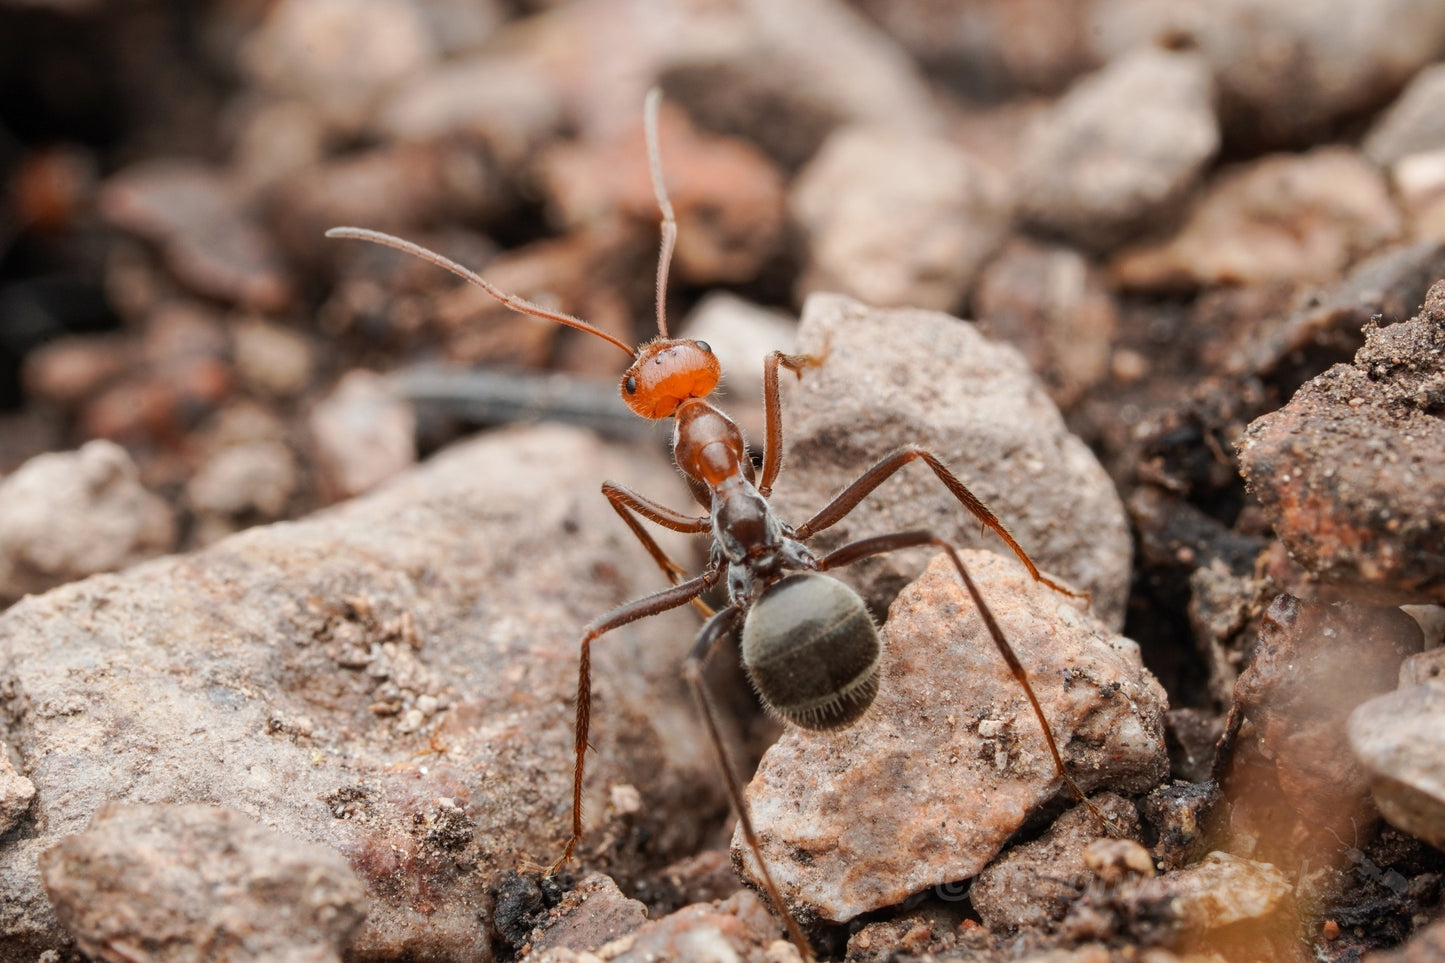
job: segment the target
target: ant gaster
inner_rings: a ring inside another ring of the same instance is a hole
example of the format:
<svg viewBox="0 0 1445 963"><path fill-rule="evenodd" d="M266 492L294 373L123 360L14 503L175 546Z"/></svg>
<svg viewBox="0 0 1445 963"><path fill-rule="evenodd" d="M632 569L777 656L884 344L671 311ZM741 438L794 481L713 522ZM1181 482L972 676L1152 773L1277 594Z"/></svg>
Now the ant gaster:
<svg viewBox="0 0 1445 963"><path fill-rule="evenodd" d="M651 176L663 220L656 284L657 338L635 349L577 317L550 310L497 289L478 274L419 245L379 232L353 227L332 228L326 236L370 241L412 254L460 276L518 312L588 332L622 349L633 359L619 385L624 403L643 419L674 419L673 459L706 514L696 517L671 509L621 486L606 482L601 491L673 584L620 607L587 625L581 641L575 728L572 833L549 875L570 859L582 835L583 772L590 728L592 643L617 627L691 603L708 616L685 663L685 675L694 692L745 840L754 855L770 905L806 959L813 958L809 943L783 901L762 856L740 784L729 761L702 673L707 660L739 626L743 664L765 707L793 723L814 730L844 729L862 717L877 692L881 641L863 600L854 590L825 572L879 554L928 544L947 553L980 613L987 631L1032 705L1061 779L1101 822L1108 824L1067 772L1044 713L1021 665L952 544L929 531L910 531L860 539L819 557L805 545L808 539L842 519L881 483L911 461L922 460L965 508L1003 540L1036 579L1068 597L1085 597L1045 577L993 513L931 453L914 445L900 448L869 469L807 521L794 527L777 518L767 501L783 460L779 369L801 374L822 359L773 351L764 362L765 445L760 469L755 470L738 426L706 398L719 383L720 364L705 341L669 338L663 304L678 227L663 182L657 130L660 91L652 90L645 103L645 127ZM681 534L712 534L712 549L705 571L690 578L642 526L640 518ZM703 593L725 581L727 603L714 613L701 599Z"/></svg>

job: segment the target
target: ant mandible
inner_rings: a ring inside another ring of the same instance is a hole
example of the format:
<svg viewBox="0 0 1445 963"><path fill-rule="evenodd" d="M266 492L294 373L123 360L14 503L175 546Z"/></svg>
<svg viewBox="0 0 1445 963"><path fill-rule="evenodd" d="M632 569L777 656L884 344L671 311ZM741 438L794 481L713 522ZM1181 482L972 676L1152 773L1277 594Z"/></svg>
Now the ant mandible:
<svg viewBox="0 0 1445 963"><path fill-rule="evenodd" d="M843 519L874 489L908 463L921 459L961 504L1013 551L1034 579L1069 597L1086 598L1045 576L998 519L936 456L918 446L905 446L884 457L803 524L791 526L775 516L767 500L781 468L783 439L778 371L786 369L799 376L822 359L773 351L764 366L765 444L760 470L756 471L737 425L706 398L718 384L721 366L706 342L668 337L664 303L678 226L663 180L656 119L662 93L653 88L645 103L644 122L651 178L663 219L656 282L657 337L635 349L578 317L545 308L498 289L476 273L428 249L385 233L350 226L328 230L327 237L357 239L392 247L435 264L473 284L513 310L590 333L624 350L633 361L621 379L621 398L640 418L674 420L673 457L697 501L709 511L696 517L669 508L612 482L603 483L602 493L673 584L620 607L588 624L581 639L575 727L572 832L548 876L571 858L581 838L583 778L590 725L592 643L617 627L692 603L708 616L685 663L684 673L694 693L744 837L755 858L770 905L806 959L813 959L810 945L782 899L763 858L739 782L727 756L702 671L712 655L739 626L743 665L766 707L788 721L814 731L848 728L864 714L877 692L881 643L862 597L826 572L875 555L929 544L946 552L978 609L989 634L1032 706L1061 779L1103 824L1109 825L1068 773L1047 720L1023 668L951 542L928 531L910 531L858 539L819 557L806 546L807 540ZM642 526L640 518L681 534L712 534L711 556L703 572L690 578ZM714 613L701 599L702 594L725 582L727 603Z"/></svg>

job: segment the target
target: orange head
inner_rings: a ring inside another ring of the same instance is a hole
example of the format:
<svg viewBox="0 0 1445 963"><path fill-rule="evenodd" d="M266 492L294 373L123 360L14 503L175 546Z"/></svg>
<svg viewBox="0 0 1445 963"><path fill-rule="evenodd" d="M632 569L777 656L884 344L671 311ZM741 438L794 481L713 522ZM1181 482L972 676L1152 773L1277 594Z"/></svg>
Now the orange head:
<svg viewBox="0 0 1445 963"><path fill-rule="evenodd" d="M706 342L684 339L658 339L644 345L638 349L633 363L624 374L621 384L621 397L634 413L651 420L671 417L680 403L686 399L705 397L715 389L720 377L720 364Z"/></svg>

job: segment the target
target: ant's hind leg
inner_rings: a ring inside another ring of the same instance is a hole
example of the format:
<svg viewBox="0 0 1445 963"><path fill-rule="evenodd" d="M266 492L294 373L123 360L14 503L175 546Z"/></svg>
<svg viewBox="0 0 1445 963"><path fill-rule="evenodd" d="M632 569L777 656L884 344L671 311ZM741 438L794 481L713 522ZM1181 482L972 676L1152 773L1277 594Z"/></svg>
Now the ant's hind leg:
<svg viewBox="0 0 1445 963"><path fill-rule="evenodd" d="M749 814L741 784L729 759L717 720L717 715L704 680L704 669L712 654L742 620L743 610L736 605L730 605L717 613L701 629L684 667L684 674L696 698L718 766L722 773L731 805L736 814L746 842L757 864L765 892L774 914L782 920L790 937L806 961L814 960L810 944L784 903L762 854L760 843Z"/></svg>
<svg viewBox="0 0 1445 963"><path fill-rule="evenodd" d="M1021 662L964 564L957 548L950 542L929 531L910 531L866 538L847 544L819 559L819 569L825 571L842 567L862 559L889 552L928 545L936 546L947 554L960 577L997 649L1024 693L1038 721L1058 774L1078 800L1088 809L1111 836L1122 836L1121 830L1094 805L1068 772L1046 716ZM1035 578L1071 596L1075 594L1059 587L1035 573Z"/></svg>
<svg viewBox="0 0 1445 963"><path fill-rule="evenodd" d="M846 516L869 494L904 466L915 460L923 460L949 491L984 527L993 531L1017 556L1035 580L1066 596L1087 599L1089 593L1072 590L1042 574L1028 554L989 508L976 496L932 453L914 444L894 451L865 472L810 519L795 529L796 538L806 539L831 526Z"/></svg>
<svg viewBox="0 0 1445 963"><path fill-rule="evenodd" d="M591 644L606 633L635 621L684 605L715 584L721 572L710 570L700 576L626 604L590 624L584 632L580 647L574 742L575 757L572 800L572 831L562 853L547 869L545 875L552 876L572 857L583 833L582 795L586 753L589 745L591 694Z"/></svg>

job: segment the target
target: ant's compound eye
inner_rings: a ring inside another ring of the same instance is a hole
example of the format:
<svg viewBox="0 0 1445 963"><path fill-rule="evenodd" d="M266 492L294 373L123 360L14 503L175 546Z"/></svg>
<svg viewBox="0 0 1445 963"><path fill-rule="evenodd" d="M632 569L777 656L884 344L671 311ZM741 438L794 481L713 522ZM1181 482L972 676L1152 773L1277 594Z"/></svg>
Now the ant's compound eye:
<svg viewBox="0 0 1445 963"><path fill-rule="evenodd" d="M705 341L697 340L694 344L702 351L711 354L712 350L709 344Z"/></svg>
<svg viewBox="0 0 1445 963"><path fill-rule="evenodd" d="M629 395L635 394L637 389L637 380L635 376L630 375L625 378L623 384L623 390Z"/></svg>

